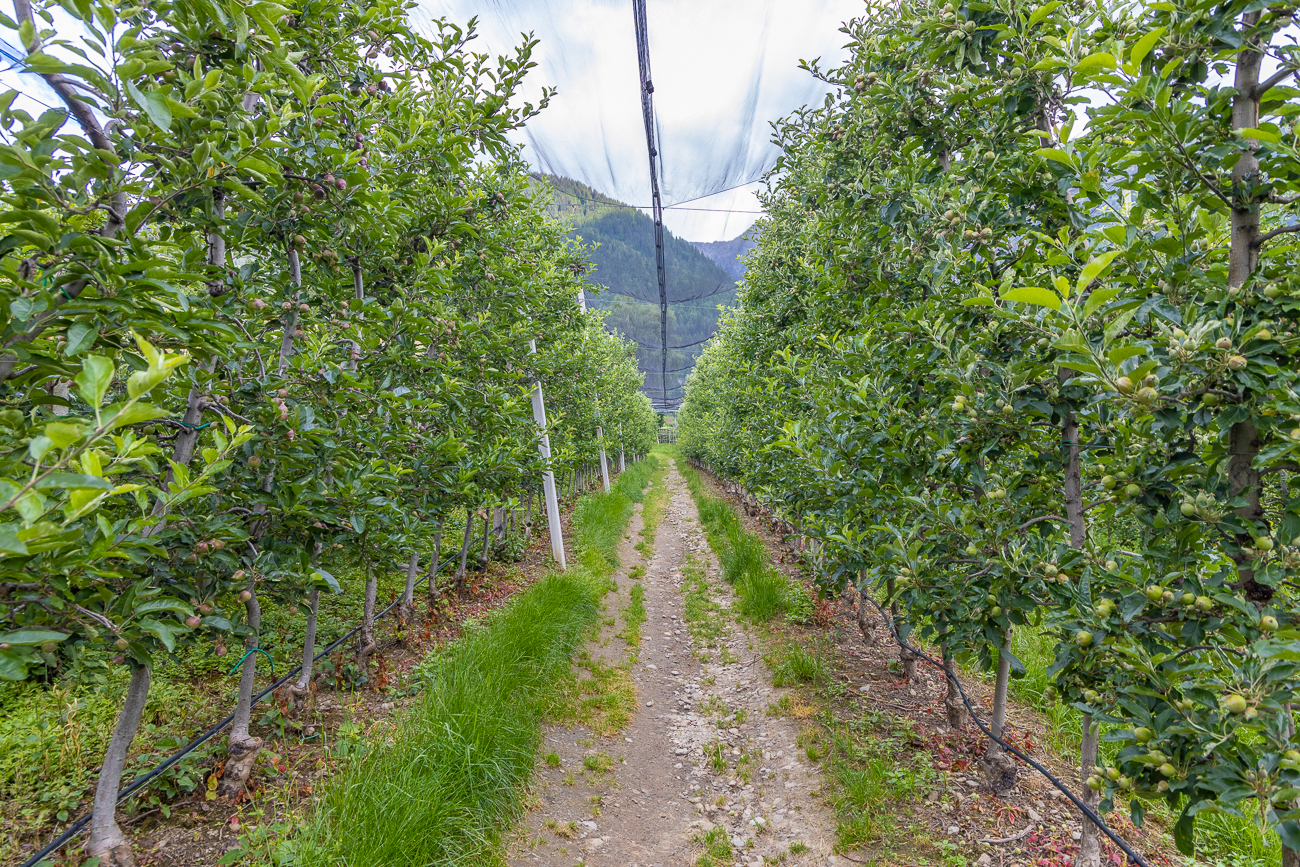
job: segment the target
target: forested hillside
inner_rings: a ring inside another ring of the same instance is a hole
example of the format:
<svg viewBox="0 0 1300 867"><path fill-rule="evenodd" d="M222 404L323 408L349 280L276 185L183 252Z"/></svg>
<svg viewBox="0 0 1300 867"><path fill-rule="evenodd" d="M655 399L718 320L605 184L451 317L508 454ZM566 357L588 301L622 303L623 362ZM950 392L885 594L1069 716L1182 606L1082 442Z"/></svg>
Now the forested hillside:
<svg viewBox="0 0 1300 867"><path fill-rule="evenodd" d="M740 258L756 246L755 238L758 233L754 230L747 230L739 236L728 241L706 242L692 242L694 246L737 281L744 279L747 264Z"/></svg>
<svg viewBox="0 0 1300 867"><path fill-rule="evenodd" d="M574 180L552 176L534 175L535 179L549 184L554 194L547 212L572 221L571 235L597 247L589 255L596 267L587 276L588 282L603 289L588 301L598 309L609 311L608 326L642 343L638 354L649 394L659 396L661 363L660 322L652 218L629 205L618 202ZM667 333L669 346L685 347L669 352L668 397L678 396L688 369L702 348L698 344L714 332L718 319L717 305L734 303L734 277L691 243L665 232L666 271L669 306Z"/></svg>

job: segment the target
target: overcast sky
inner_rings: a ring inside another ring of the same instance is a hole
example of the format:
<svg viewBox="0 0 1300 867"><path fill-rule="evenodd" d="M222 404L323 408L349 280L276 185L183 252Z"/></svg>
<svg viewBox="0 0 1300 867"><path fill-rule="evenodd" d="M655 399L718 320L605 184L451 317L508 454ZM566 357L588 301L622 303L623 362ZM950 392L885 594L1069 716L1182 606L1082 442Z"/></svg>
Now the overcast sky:
<svg viewBox="0 0 1300 867"><path fill-rule="evenodd" d="M824 97L824 85L799 68L799 59L821 58L823 69L839 65L847 38L838 28L863 9L863 0L648 0L647 9L655 108L660 127L664 175L660 182L664 205L673 205L760 177L778 155L770 143L770 122ZM559 89L550 107L518 137L534 167L571 177L635 206L650 204L648 155L640 110L637 59L631 0L419 0L416 21L442 16L463 25L473 16L479 16L479 51L500 55L521 41L521 33L532 32L540 41L524 97L535 101L544 85ZM664 217L669 230L689 240L709 241L735 238L759 215L670 209ZM687 203L684 207L758 210L752 185Z"/></svg>

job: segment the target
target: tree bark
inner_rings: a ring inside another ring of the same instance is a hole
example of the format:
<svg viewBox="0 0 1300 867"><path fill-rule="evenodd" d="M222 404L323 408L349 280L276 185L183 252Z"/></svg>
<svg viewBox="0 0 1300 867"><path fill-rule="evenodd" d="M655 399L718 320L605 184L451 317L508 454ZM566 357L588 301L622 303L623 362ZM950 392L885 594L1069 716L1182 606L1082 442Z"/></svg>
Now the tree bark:
<svg viewBox="0 0 1300 867"><path fill-rule="evenodd" d="M428 599L429 611L431 615L435 610L437 602L441 599L441 593L437 584L437 577L440 565L440 553L443 534L444 520L440 519L435 532L431 550L428 572Z"/></svg>
<svg viewBox="0 0 1300 867"><path fill-rule="evenodd" d="M868 593L865 587L859 586L859 601L857 615L857 622L865 645L869 647L877 646L878 641L869 611Z"/></svg>
<svg viewBox="0 0 1300 867"><path fill-rule="evenodd" d="M102 763L93 804L90 835L86 848L88 856L100 858L101 867L134 867L133 852L129 841L116 823L116 809L122 776L128 752L135 735L146 703L151 677L151 669L147 666L133 667L126 697Z"/></svg>
<svg viewBox="0 0 1300 867"><path fill-rule="evenodd" d="M1096 811L1101 795L1086 785L1086 780L1094 771L1097 760L1099 737L1099 725L1095 723L1092 714L1083 714L1080 771L1080 785L1081 798L1086 806ZM1099 829L1085 817L1082 824L1080 846L1075 862L1076 867L1097 867L1101 864L1100 836Z"/></svg>
<svg viewBox="0 0 1300 867"><path fill-rule="evenodd" d="M1000 793L1007 791L1014 786L1018 769L1015 759L1004 751L1000 744L991 742L980 762L985 775L986 783L993 792ZM999 652L993 701L992 731L995 736L1005 740L1005 726L1007 689L1009 681L1009 660L1006 654Z"/></svg>
<svg viewBox="0 0 1300 867"><path fill-rule="evenodd" d="M401 602L399 606L399 616L404 626L414 621L415 609L413 597L416 578L418 570L418 551L412 550L409 557L405 586Z"/></svg>
<svg viewBox="0 0 1300 867"><path fill-rule="evenodd" d="M485 509L483 521L483 537L481 553L478 559L479 569L482 570L487 568L490 558L490 540L491 520L489 515L489 511Z"/></svg>
<svg viewBox="0 0 1300 867"><path fill-rule="evenodd" d="M314 647L316 636L319 606L319 598L320 588L314 585L309 591L308 597L310 609L305 627L301 669L299 677L295 683L290 686L290 695L296 698L304 697L309 693L314 659Z"/></svg>
<svg viewBox="0 0 1300 867"><path fill-rule="evenodd" d="M1233 169L1233 188L1228 283L1230 290L1242 290L1258 265L1258 241L1260 234L1259 200L1247 197L1246 190L1259 181L1258 141L1247 138L1247 148L1242 151ZM1256 11L1242 15L1241 28L1245 40L1236 62L1231 120L1232 129L1258 128L1260 107L1259 80L1263 54L1258 45L1258 36L1252 32L1260 20L1262 12ZM1263 522L1264 514L1260 500L1260 475L1253 462L1260 449L1259 432L1253 420L1247 419L1233 424L1230 430L1230 458L1228 470L1231 496L1244 496L1248 503L1235 513L1252 522ZM1251 557L1239 552L1232 556L1238 570L1238 585L1249 600L1261 606L1270 601L1274 593L1273 588L1256 582ZM1239 547L1253 547L1253 536L1243 533L1235 536Z"/></svg>
<svg viewBox="0 0 1300 867"><path fill-rule="evenodd" d="M372 563L367 558L365 593L363 609L363 619L357 656L357 664L364 668L368 659L377 649L374 626L377 589L377 582Z"/></svg>
<svg viewBox="0 0 1300 867"><path fill-rule="evenodd" d="M263 743L261 739L250 736L251 704L256 672L256 653L247 653L242 663L238 698L231 730L227 740L228 754L225 769L217 790L219 796L227 797L237 795L243 791ZM250 574L247 590L252 594L245 603L247 622L250 632L245 641L246 652L257 649L260 644L260 607L253 578Z"/></svg>
<svg viewBox="0 0 1300 867"><path fill-rule="evenodd" d="M909 682L915 677L917 660L916 654L906 647L900 636L898 640L899 648L899 659L902 666L903 682ZM887 583L888 592L890 597L890 608L891 618L895 631L899 631L899 621L900 613L898 604L894 597L894 581L891 577Z"/></svg>
<svg viewBox="0 0 1300 867"><path fill-rule="evenodd" d="M956 682L956 673L953 668L952 658L946 641L940 644L942 662L947 673L946 682L945 711L946 719L950 729L957 730L962 728L968 723L968 712Z"/></svg>
<svg viewBox="0 0 1300 867"><path fill-rule="evenodd" d="M468 553L472 540L474 520L474 512L472 508L466 507L466 524L456 572L454 576L454 583L458 592L463 588L466 578Z"/></svg>

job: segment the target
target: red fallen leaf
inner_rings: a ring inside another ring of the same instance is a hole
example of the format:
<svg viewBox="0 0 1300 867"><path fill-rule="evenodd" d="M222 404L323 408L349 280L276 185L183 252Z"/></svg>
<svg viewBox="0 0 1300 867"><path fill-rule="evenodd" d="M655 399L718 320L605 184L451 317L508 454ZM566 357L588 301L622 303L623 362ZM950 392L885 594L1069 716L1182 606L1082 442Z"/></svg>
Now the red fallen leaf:
<svg viewBox="0 0 1300 867"><path fill-rule="evenodd" d="M239 826L239 817L236 815L231 816L229 823L232 830L238 830Z"/></svg>
<svg viewBox="0 0 1300 867"><path fill-rule="evenodd" d="M1035 863L1040 867L1050 867L1051 863L1049 859L1043 858L1039 858Z"/></svg>

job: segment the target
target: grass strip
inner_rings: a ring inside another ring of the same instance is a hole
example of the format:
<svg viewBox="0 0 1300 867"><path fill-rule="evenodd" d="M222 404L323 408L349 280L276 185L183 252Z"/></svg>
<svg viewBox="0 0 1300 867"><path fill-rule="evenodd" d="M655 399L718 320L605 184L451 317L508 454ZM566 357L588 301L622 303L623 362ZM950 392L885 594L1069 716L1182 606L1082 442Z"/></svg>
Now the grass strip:
<svg viewBox="0 0 1300 867"><path fill-rule="evenodd" d="M656 465L651 458L625 470L611 493L586 496L574 513L576 566L568 572L549 574L465 638L422 663L416 676L423 696L397 718L381 739L371 743L364 756L326 784L318 810L297 839L295 864L305 867L384 865L452 865L491 862L499 858L503 835L523 812L522 790L532 771L543 724L563 701L563 685L570 680L570 661L599 615L600 600L617 562L616 551L632 510Z"/></svg>
<svg viewBox="0 0 1300 867"><path fill-rule="evenodd" d="M770 565L765 544L759 537L745 530L733 505L726 500L708 495L700 474L682 460L677 464L694 499L710 546L719 560L722 579L733 586L737 596L739 613L756 622L765 622L782 613L794 622L807 622L811 616L814 601L806 588L789 580Z"/></svg>

